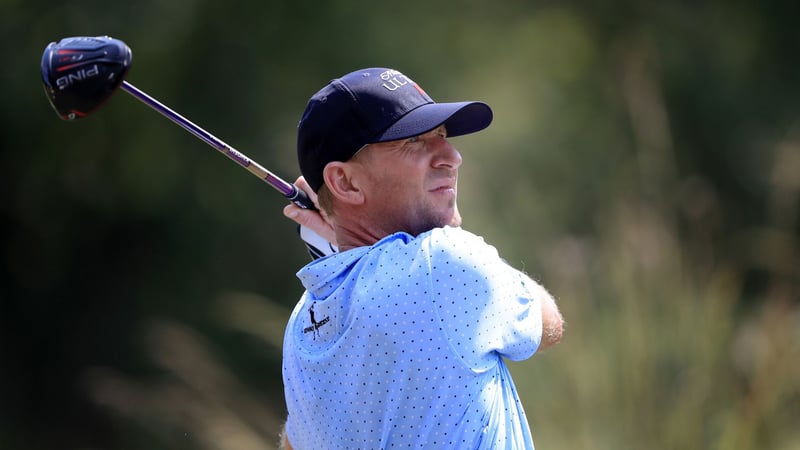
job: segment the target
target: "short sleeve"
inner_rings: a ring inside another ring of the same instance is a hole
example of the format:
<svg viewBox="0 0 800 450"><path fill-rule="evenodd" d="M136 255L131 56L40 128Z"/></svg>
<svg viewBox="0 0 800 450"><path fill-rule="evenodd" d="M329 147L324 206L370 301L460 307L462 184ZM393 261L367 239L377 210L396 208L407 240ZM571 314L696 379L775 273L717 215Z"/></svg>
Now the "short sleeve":
<svg viewBox="0 0 800 450"><path fill-rule="evenodd" d="M443 328L447 334L453 349L470 369L480 371L493 367L501 356L517 361L529 358L535 353L540 343L542 331L541 300L543 288L526 275L507 264L498 254L495 248L488 244L480 237L460 229L446 228L440 233L432 234L430 242L431 280L434 304Z"/></svg>

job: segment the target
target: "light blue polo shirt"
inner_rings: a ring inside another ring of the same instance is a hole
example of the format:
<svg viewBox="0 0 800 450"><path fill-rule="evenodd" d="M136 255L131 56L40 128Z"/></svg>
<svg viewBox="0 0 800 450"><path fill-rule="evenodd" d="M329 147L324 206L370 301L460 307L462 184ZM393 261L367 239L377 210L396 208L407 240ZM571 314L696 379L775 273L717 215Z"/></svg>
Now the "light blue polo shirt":
<svg viewBox="0 0 800 450"><path fill-rule="evenodd" d="M526 275L506 264L482 238L459 228L444 227L414 237L403 232L391 235L369 247L357 248L314 261L297 273L306 290L289 319L284 339L283 378L288 413L287 430L289 441L295 449L379 449L402 448L458 449L534 449L528 422L504 359L521 360L531 357L539 346L542 331L541 300L546 292Z"/></svg>

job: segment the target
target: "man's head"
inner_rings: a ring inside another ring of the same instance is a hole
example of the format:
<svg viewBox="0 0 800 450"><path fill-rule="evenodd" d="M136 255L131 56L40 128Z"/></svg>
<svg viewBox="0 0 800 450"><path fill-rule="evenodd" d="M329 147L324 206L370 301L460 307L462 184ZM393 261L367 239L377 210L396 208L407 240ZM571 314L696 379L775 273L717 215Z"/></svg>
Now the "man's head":
<svg viewBox="0 0 800 450"><path fill-rule="evenodd" d="M313 190L319 193L321 206L330 213L343 207L346 212L337 222L356 236L355 245L367 244L395 231L404 231L414 235L443 225L461 225L456 203L456 185L461 156L446 138L480 131L491 123L492 113L488 105L480 102L436 103L409 78L392 69L372 68L353 72L331 82L311 98L300 122L298 133L298 157L302 174ZM330 209L335 197L337 206Z"/></svg>
<svg viewBox="0 0 800 450"><path fill-rule="evenodd" d="M486 128L492 122L492 110L483 102L436 103L412 80L396 70L385 68L369 68L355 71L333 80L310 99L298 126L298 156L301 172L315 193L323 183L323 169L330 161L347 161L366 145L403 139L424 134L444 124L450 137L472 133Z"/></svg>

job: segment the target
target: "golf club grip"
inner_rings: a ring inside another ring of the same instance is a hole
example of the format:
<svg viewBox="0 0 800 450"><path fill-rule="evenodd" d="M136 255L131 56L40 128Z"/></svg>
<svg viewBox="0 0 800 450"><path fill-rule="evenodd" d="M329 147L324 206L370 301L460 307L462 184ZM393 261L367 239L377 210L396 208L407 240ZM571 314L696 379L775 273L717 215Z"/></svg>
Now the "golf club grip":
<svg viewBox="0 0 800 450"><path fill-rule="evenodd" d="M307 194L302 190L293 185L292 185L296 192L292 195L287 197L291 202L304 209L317 210L317 209L313 202Z"/></svg>
<svg viewBox="0 0 800 450"><path fill-rule="evenodd" d="M316 209L306 193L292 184L285 181L221 140L157 100L124 80L120 87L128 93L186 130L217 150L221 153L270 185L295 204L306 209Z"/></svg>

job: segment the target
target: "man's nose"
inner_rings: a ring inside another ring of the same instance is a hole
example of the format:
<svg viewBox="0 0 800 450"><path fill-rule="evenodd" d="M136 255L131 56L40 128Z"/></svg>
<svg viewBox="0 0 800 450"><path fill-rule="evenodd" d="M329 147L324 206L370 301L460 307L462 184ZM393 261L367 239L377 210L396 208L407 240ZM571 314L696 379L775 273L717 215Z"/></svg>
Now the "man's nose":
<svg viewBox="0 0 800 450"><path fill-rule="evenodd" d="M435 154L433 161L433 167L446 167L456 169L463 163L461 153L444 137L438 136L433 138L434 142Z"/></svg>

